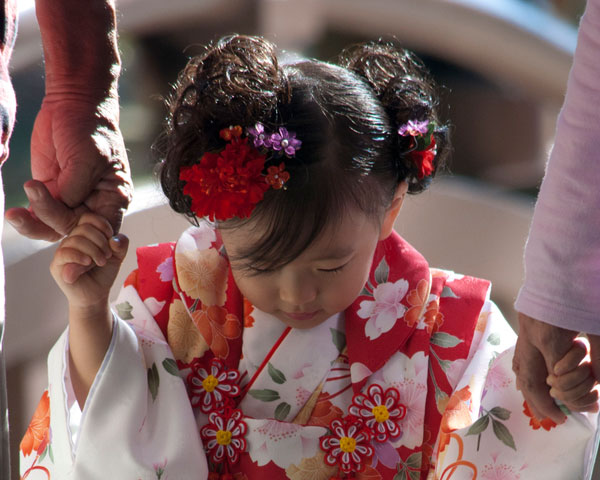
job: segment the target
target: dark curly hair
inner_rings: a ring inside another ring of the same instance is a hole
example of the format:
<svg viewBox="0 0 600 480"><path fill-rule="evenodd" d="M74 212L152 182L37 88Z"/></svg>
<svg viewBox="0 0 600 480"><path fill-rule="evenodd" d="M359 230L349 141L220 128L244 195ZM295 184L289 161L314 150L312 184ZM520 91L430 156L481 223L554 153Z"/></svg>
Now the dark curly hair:
<svg viewBox="0 0 600 480"><path fill-rule="evenodd" d="M422 63L411 53L389 42L379 41L349 47L340 54L338 65L309 59L286 65L279 65L274 45L260 37L235 35L223 38L192 59L180 74L167 104L169 111L160 168L160 182L172 208L198 222L190 208L192 200L183 194L183 183L179 178L180 169L198 161L204 153L220 147L219 130L231 125L252 126L259 121L271 132L283 125L302 141L302 147L293 158L284 160L291 177L283 190L269 189L254 210L250 219L235 218L218 224L220 228L233 228L249 221L256 221L264 233L258 244L248 245L241 258L255 270L272 270L289 263L317 238L324 228L340 221L346 210L355 208L376 219L388 207L400 182L407 181L409 193L417 193L425 189L433 176L443 163L448 151L448 129L440 121L436 112L437 103L434 85ZM435 122L434 136L437 148L433 175L419 180L417 167L408 158L410 138L397 135L398 128L410 120Z"/></svg>

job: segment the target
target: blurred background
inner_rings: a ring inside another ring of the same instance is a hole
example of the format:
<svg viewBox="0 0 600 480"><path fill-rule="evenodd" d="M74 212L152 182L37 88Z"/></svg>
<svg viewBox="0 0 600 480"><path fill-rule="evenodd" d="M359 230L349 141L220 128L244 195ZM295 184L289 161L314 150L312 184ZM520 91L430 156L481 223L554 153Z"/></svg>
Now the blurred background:
<svg viewBox="0 0 600 480"><path fill-rule="evenodd" d="M396 228L436 266L493 280L493 298L513 323L513 304L522 278L521 256L535 199L553 137L556 117L561 106L575 44L578 23L585 0L280 0L117 0L123 72L120 84L121 124L136 185L136 197L124 226L134 246L175 239L186 223L168 212L154 182L151 145L161 129L165 112L162 101L179 71L202 44L232 32L264 35L288 52L329 61L347 44L392 35L423 58L440 85L443 117L453 125L454 152L449 171L437 178L430 190L407 201ZM20 238L7 224L3 241L7 274L7 323L5 343L7 363L14 478L17 478L18 445L46 383L45 355L66 325L65 302L47 272L53 246ZM7 208L25 203L22 183L29 178L29 138L44 92L42 51L32 1L20 0L21 18L12 71L19 106L9 161L3 166ZM123 275L133 267L131 254Z"/></svg>

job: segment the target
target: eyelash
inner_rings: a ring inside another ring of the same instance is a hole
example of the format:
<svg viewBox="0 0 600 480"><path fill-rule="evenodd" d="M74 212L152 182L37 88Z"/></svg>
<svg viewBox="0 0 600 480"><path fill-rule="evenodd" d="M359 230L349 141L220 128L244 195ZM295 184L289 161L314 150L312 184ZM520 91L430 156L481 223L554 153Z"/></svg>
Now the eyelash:
<svg viewBox="0 0 600 480"><path fill-rule="evenodd" d="M334 274L338 273L347 265L342 265L342 266L332 269L320 269L321 272L329 273Z"/></svg>

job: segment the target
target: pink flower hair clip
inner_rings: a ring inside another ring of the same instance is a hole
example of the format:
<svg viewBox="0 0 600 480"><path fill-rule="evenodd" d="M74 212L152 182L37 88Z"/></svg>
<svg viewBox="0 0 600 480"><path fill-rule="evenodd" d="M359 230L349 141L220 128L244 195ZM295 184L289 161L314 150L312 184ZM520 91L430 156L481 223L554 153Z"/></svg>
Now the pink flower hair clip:
<svg viewBox="0 0 600 480"><path fill-rule="evenodd" d="M398 135L405 137L411 137L411 143L409 151L406 153L418 170L417 178L422 179L431 175L435 171L434 163L436 152L436 145L433 133L436 125L428 120L421 121L415 120L410 120L398 128Z"/></svg>

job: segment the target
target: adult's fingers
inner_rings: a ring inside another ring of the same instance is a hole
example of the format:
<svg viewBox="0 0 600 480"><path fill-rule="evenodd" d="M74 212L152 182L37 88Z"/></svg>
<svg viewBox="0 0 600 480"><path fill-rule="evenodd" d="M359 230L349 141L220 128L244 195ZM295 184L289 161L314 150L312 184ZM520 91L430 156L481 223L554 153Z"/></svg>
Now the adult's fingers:
<svg viewBox="0 0 600 480"><path fill-rule="evenodd" d="M74 228L85 208L72 209L61 201L53 197L46 187L42 182L35 180L30 180L24 184L24 188L30 203L30 208L37 218L43 223L61 235L66 235Z"/></svg>
<svg viewBox="0 0 600 480"><path fill-rule="evenodd" d="M52 242L60 240L63 236L35 217L30 211L25 208L20 207L16 207L7 210L5 216L6 220L22 235L37 240L44 240Z"/></svg>
<svg viewBox="0 0 600 480"><path fill-rule="evenodd" d="M550 418L556 423L562 423L566 420L566 416L562 412L555 403L554 399L549 395L550 387L546 384L546 380L548 373L545 360L541 352L532 344L528 340L528 338L520 333L517 342L513 359L513 369L516 375L516 384L530 408L534 416L540 420L546 417Z"/></svg>

